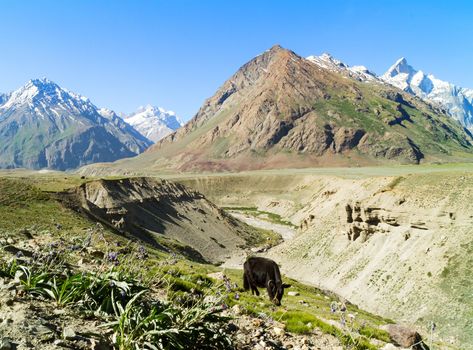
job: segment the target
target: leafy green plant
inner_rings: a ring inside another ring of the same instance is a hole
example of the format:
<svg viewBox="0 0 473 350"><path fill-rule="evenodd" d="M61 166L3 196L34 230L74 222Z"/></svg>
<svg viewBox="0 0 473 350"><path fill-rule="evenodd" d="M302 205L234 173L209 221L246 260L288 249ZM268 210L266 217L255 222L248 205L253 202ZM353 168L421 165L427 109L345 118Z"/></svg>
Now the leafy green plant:
<svg viewBox="0 0 473 350"><path fill-rule="evenodd" d="M18 265L15 275L15 278L19 279L20 283L26 291L33 294L37 294L42 295L42 289L46 286L48 281L52 277L49 273L44 271L40 271L34 268L30 268L27 266L22 265Z"/></svg>
<svg viewBox="0 0 473 350"><path fill-rule="evenodd" d="M76 275L68 276L62 280L55 277L47 285L42 288L42 291L52 299L55 301L58 306L65 306L76 302L80 300L83 296L88 287L89 283L88 279L85 275L81 274L74 274Z"/></svg>
<svg viewBox="0 0 473 350"><path fill-rule="evenodd" d="M114 330L112 339L120 350L137 349L219 349L231 346L231 341L225 333L219 331L228 319L219 315L221 309L212 304L206 304L203 300L189 308L172 303L154 302L146 302L140 297L147 292L143 290L132 297L124 307L118 302L113 303L116 317L114 321L108 323L102 326Z"/></svg>
<svg viewBox="0 0 473 350"><path fill-rule="evenodd" d="M119 302L121 305L125 305L132 297L136 293L144 289L144 287L140 286L137 282L130 277L119 271L113 269L107 272L99 274L87 274L88 285L84 292L84 296L81 303L85 308L91 310L109 314L114 312L115 303Z"/></svg>

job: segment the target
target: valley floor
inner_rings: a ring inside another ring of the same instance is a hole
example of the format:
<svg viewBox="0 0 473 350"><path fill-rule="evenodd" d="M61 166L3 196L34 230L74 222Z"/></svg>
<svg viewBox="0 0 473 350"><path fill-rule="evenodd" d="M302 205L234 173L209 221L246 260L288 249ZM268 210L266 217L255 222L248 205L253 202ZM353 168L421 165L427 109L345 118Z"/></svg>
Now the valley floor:
<svg viewBox="0 0 473 350"><path fill-rule="evenodd" d="M472 293L469 272L473 269L472 210L469 199L473 194L473 166L469 164L329 169L272 170L236 173L204 174L153 174L158 177L166 177L202 193L210 200L241 220L263 231L274 230L282 236L283 242L270 249L276 242L266 245L260 241L251 254L265 254L280 263L283 271L290 277L338 294L326 294L293 281L298 297L284 297L287 305L282 315L262 298L254 298L238 291L241 306L253 315L268 314L284 323L287 329L300 330L320 329L333 323L340 325L340 314L330 314L330 303L348 300L370 311L414 327L439 349L470 349L473 342L471 337L473 306L469 297ZM66 211L46 196L92 180L71 174L22 171L4 171L1 175L6 182L0 194L1 233L9 235L23 227L30 227L33 219L35 232L54 230L57 223L77 236L90 225ZM241 283L241 270L231 270L240 267L249 251L241 251L224 265L224 272L236 283ZM350 311L357 319L376 327L387 322L355 308ZM291 319L308 319L291 327ZM436 325L435 333L430 334L429 328L433 321ZM32 191L25 193L24 184L32 185ZM198 270L219 271L209 266Z"/></svg>

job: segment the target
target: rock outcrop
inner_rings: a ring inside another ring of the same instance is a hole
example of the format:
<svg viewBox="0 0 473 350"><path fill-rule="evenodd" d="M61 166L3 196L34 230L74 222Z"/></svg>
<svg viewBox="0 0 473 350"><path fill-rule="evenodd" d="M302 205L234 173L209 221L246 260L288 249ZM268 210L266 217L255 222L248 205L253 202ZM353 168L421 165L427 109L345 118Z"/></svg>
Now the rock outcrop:
<svg viewBox="0 0 473 350"><path fill-rule="evenodd" d="M386 330L389 334L391 340L393 344L399 346L403 348L407 348L417 350L428 350L429 348L422 340L422 338L419 333L411 328L404 326L396 324L391 324L381 328Z"/></svg>

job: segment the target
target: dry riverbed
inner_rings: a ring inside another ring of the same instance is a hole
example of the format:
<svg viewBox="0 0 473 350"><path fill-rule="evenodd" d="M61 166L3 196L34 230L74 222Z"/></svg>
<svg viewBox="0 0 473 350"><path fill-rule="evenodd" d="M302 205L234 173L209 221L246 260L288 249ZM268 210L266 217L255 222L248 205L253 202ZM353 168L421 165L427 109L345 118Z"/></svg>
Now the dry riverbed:
<svg viewBox="0 0 473 350"><path fill-rule="evenodd" d="M246 213L238 211L229 211L229 214L251 226L262 229L269 230L281 235L281 236L285 241L293 238L297 230L292 226L274 223L268 220Z"/></svg>
<svg viewBox="0 0 473 350"><path fill-rule="evenodd" d="M253 211L235 210L227 210L228 213L239 220L247 224L256 228L272 231L280 235L284 241L292 240L296 233L296 229L294 226L272 222L265 214L259 214ZM240 269L242 269L243 264L248 256L249 252L237 251L230 255L222 265L222 267ZM253 248L251 252L266 253L269 249L265 246L257 248Z"/></svg>

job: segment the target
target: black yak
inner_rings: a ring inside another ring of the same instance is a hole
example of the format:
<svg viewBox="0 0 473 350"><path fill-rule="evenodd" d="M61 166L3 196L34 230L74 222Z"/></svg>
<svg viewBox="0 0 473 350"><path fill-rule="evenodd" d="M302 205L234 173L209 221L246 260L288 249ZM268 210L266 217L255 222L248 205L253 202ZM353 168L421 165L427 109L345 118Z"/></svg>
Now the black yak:
<svg viewBox="0 0 473 350"><path fill-rule="evenodd" d="M244 270L243 281L245 291L251 289L253 295L254 294L259 295L258 287L266 288L270 299L273 303L279 306L285 289L290 287L290 285L282 283L280 271L278 265L272 260L261 257L249 257L243 265Z"/></svg>

